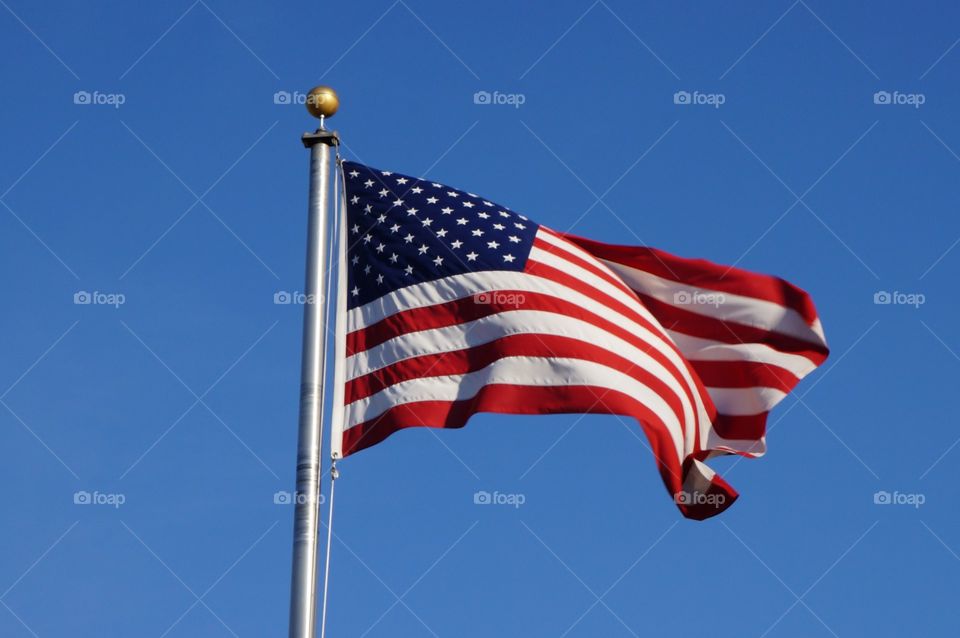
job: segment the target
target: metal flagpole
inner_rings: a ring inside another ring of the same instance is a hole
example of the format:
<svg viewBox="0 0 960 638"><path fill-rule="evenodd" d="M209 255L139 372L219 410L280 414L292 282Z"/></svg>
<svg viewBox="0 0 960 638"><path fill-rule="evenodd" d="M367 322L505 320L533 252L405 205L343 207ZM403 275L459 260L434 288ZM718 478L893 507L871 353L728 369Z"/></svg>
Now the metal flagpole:
<svg viewBox="0 0 960 638"><path fill-rule="evenodd" d="M306 274L299 420L289 634L290 638L315 638L316 564L320 494L319 485L321 469L322 423L324 407L324 368L326 344L328 294L324 269L330 250L328 227L331 198L332 157L339 142L336 132L325 130L324 120L335 113L339 105L337 94L328 87L316 87L308 93L306 105L311 114L320 119L320 127L316 132L303 134L302 141L311 152L307 240Z"/></svg>

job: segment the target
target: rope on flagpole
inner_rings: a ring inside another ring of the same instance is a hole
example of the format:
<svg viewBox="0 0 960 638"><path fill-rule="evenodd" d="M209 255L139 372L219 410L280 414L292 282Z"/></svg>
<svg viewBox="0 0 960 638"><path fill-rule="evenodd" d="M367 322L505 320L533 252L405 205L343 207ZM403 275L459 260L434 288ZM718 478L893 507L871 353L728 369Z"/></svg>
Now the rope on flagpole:
<svg viewBox="0 0 960 638"><path fill-rule="evenodd" d="M334 509L335 484L339 474L336 464L336 457L333 457L330 472L330 481L328 509L327 535L325 552L320 631L320 637L325 638L330 571L330 565ZM346 209L342 205L342 200L345 196L345 177L343 171L342 159L339 153L339 145L336 149L336 164L337 170L334 182L334 213L332 235L339 243L340 237L341 212ZM328 281L327 292L331 290L333 267L336 257L341 252L339 248L330 251L327 271ZM327 303L324 307L328 314L333 303ZM326 360L324 360L324 380L326 380ZM337 268L343 267L342 263L337 262ZM337 295L343 294L343 291L337 290ZM341 406L333 406L333 410L337 410Z"/></svg>
<svg viewBox="0 0 960 638"><path fill-rule="evenodd" d="M339 472L336 466L336 461L334 458L330 472L331 478L330 482L327 531L326 550L322 600L322 605L320 631L320 637L325 638L329 584L331 551L333 528L334 504L335 487L336 481L339 476Z"/></svg>

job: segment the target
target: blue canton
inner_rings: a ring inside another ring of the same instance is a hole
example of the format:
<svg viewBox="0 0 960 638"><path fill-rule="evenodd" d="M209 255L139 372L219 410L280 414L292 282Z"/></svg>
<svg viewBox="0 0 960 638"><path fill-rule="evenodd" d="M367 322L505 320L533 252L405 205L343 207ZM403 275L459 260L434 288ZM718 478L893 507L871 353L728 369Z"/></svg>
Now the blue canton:
<svg viewBox="0 0 960 638"><path fill-rule="evenodd" d="M538 226L524 216L472 194L437 183L372 168L353 162L344 162L347 208L347 291L348 309L360 306L401 288L454 275L482 271L522 271L526 263Z"/></svg>

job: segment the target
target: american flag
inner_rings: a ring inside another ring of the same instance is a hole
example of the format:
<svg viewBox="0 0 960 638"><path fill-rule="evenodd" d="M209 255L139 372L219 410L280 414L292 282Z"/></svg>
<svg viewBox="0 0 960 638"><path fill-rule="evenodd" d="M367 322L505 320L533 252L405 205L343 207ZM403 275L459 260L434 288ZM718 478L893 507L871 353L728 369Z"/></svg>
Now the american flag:
<svg viewBox="0 0 960 638"><path fill-rule="evenodd" d="M721 453L757 457L764 454L766 414L807 374L825 360L828 352L819 319L808 294L784 280L704 261L680 258L651 248L609 245L552 230L492 201L442 184L343 161L345 192L345 301L339 312L341 337L338 373L344 409L334 421L333 455L343 457L380 442L395 431L414 426L461 428L475 412L522 414L591 413L633 416L646 434L666 488L685 517L703 519L725 510L738 494L704 462Z"/></svg>

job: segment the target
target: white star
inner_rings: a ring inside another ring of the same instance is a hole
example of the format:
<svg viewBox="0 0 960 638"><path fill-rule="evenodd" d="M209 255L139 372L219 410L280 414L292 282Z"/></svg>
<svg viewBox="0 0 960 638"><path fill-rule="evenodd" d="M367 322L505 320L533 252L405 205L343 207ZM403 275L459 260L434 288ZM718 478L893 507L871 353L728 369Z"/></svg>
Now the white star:
<svg viewBox="0 0 960 638"><path fill-rule="evenodd" d="M398 198L393 202L393 206L397 207L402 206L403 206L404 203L402 199Z"/></svg>
<svg viewBox="0 0 960 638"><path fill-rule="evenodd" d="M441 229L435 234L439 237L443 238L449 232L445 229Z"/></svg>
<svg viewBox="0 0 960 638"><path fill-rule="evenodd" d="M359 257L356 255L355 255L351 258L351 262L353 265L357 265L359 261Z"/></svg>
<svg viewBox="0 0 960 638"><path fill-rule="evenodd" d="M443 258L439 256L437 258L433 260L433 263L437 266L438 266L442 265L443 261Z"/></svg>
<svg viewBox="0 0 960 638"><path fill-rule="evenodd" d="M418 250L419 254L424 254L429 251L428 250L428 246L426 244L422 244L420 248Z"/></svg>
<svg viewBox="0 0 960 638"><path fill-rule="evenodd" d="M484 231L480 229L475 229L471 231L473 236L479 237L483 235Z"/></svg>
<svg viewBox="0 0 960 638"><path fill-rule="evenodd" d="M457 192L453 191L449 191L448 190L447 195L452 198L456 198L460 195Z"/></svg>
<svg viewBox="0 0 960 638"><path fill-rule="evenodd" d="M413 241L414 237L412 234L408 234L408 235L404 237L405 243L410 243Z"/></svg>
<svg viewBox="0 0 960 638"><path fill-rule="evenodd" d="M446 208L441 209L442 214L447 215L451 214L453 211L453 209L448 207L444 207Z"/></svg>
<svg viewBox="0 0 960 638"><path fill-rule="evenodd" d="M413 207L412 207L407 210L408 217L409 216L414 216L419 212L417 208Z"/></svg>
<svg viewBox="0 0 960 638"><path fill-rule="evenodd" d="M466 225L468 222L469 221L465 218L460 218L456 220L456 221L458 225Z"/></svg>
<svg viewBox="0 0 960 638"><path fill-rule="evenodd" d="M521 229L521 230L525 228L525 225L521 223L517 222L515 222L514 225L516 228Z"/></svg>
<svg viewBox="0 0 960 638"><path fill-rule="evenodd" d="M427 198L427 203L431 204L435 204L438 202L438 198L434 197Z"/></svg>
<svg viewBox="0 0 960 638"><path fill-rule="evenodd" d="M382 253L385 248L385 244L381 242L376 248L376 250L378 253Z"/></svg>
<svg viewBox="0 0 960 638"><path fill-rule="evenodd" d="M404 269L405 272L408 276L413 274L413 267L409 265Z"/></svg>
<svg viewBox="0 0 960 638"><path fill-rule="evenodd" d="M392 173L391 171L381 171L381 174L385 176L389 176L393 174Z"/></svg>
<svg viewBox="0 0 960 638"><path fill-rule="evenodd" d="M368 204L367 204L364 209L364 211L367 215L368 214L371 212L372 212L372 205Z"/></svg>
<svg viewBox="0 0 960 638"><path fill-rule="evenodd" d="M436 183L431 183L432 186L436 188L442 188L442 184Z"/></svg>
<svg viewBox="0 0 960 638"><path fill-rule="evenodd" d="M475 252L471 252L466 255L468 261L475 261L478 255Z"/></svg>
<svg viewBox="0 0 960 638"><path fill-rule="evenodd" d="M401 177L396 180L398 184L406 184L408 181L408 179Z"/></svg>
<svg viewBox="0 0 960 638"><path fill-rule="evenodd" d="M376 279L376 280L378 284L382 284L384 279L384 278L383 274L379 274Z"/></svg>
<svg viewBox="0 0 960 638"><path fill-rule="evenodd" d="M411 189L411 192L417 194L421 193L423 189L420 187L418 186Z"/></svg>
<svg viewBox="0 0 960 638"><path fill-rule="evenodd" d="M398 256L396 253L392 253L389 259L391 262L392 263L396 264L398 260Z"/></svg>
<svg viewBox="0 0 960 638"><path fill-rule="evenodd" d="M359 197L355 195L351 199L351 204L357 204L359 201Z"/></svg>
<svg viewBox="0 0 960 638"><path fill-rule="evenodd" d="M395 233L399 230L400 226L400 225L395 223L394 225L390 227L390 229L391 233Z"/></svg>
<svg viewBox="0 0 960 638"><path fill-rule="evenodd" d="M433 220L430 218L426 218L422 220L421 221L422 225L426 227L430 226L431 225Z"/></svg>
<svg viewBox="0 0 960 638"><path fill-rule="evenodd" d="M355 170L351 170L349 174L351 178L356 178L359 174L359 172Z"/></svg>
<svg viewBox="0 0 960 638"><path fill-rule="evenodd" d="M368 188L374 185L374 184L373 180L369 180L368 178L368 180L364 182L365 187Z"/></svg>
<svg viewBox="0 0 960 638"><path fill-rule="evenodd" d="M355 225L351 228L351 232L354 234L358 234L359 232L359 225L357 224L353 224Z"/></svg>
<svg viewBox="0 0 960 638"><path fill-rule="evenodd" d="M463 242L459 240L456 240L450 244L455 249L459 249L463 244Z"/></svg>
<svg viewBox="0 0 960 638"><path fill-rule="evenodd" d="M381 198L386 197L389 193L390 192L386 189L381 189L383 190L379 191L379 194Z"/></svg>
<svg viewBox="0 0 960 638"><path fill-rule="evenodd" d="M377 219L378 223L382 223L386 221L387 217L385 214L381 214Z"/></svg>
<svg viewBox="0 0 960 638"><path fill-rule="evenodd" d="M467 201L463 201L463 206L469 208L473 208L475 205L471 202Z"/></svg>
<svg viewBox="0 0 960 638"><path fill-rule="evenodd" d="M359 294L359 290L357 286L353 286L355 287L351 290L351 294L354 296L358 296Z"/></svg>
<svg viewBox="0 0 960 638"><path fill-rule="evenodd" d="M369 243L372 241L372 237L370 234L366 234L363 239L363 240L365 243Z"/></svg>
<svg viewBox="0 0 960 638"><path fill-rule="evenodd" d="M368 274L370 273L372 268L369 264L365 266L364 270L364 274Z"/></svg>
<svg viewBox="0 0 960 638"><path fill-rule="evenodd" d="M478 217L482 218L483 219L487 219L491 216L487 213L483 212L479 213L478 212Z"/></svg>
<svg viewBox="0 0 960 638"><path fill-rule="evenodd" d="M493 205L491 202L487 201L483 201L483 205L488 207L492 207Z"/></svg>
<svg viewBox="0 0 960 638"><path fill-rule="evenodd" d="M516 259L515 258L512 254L507 254L503 256L504 261L507 262L512 262Z"/></svg>
<svg viewBox="0 0 960 638"><path fill-rule="evenodd" d="M491 241L487 243L488 247L489 248L494 249L498 248L500 244L495 241Z"/></svg>
<svg viewBox="0 0 960 638"><path fill-rule="evenodd" d="M514 235L512 235L508 238L510 242L514 243L518 243L521 241L520 238Z"/></svg>
<svg viewBox="0 0 960 638"><path fill-rule="evenodd" d="M504 230L505 228L504 224L496 223L492 226L497 230Z"/></svg>
<svg viewBox="0 0 960 638"><path fill-rule="evenodd" d="M509 213L505 211L499 211L499 215L506 218L510 217L510 213Z"/></svg>

